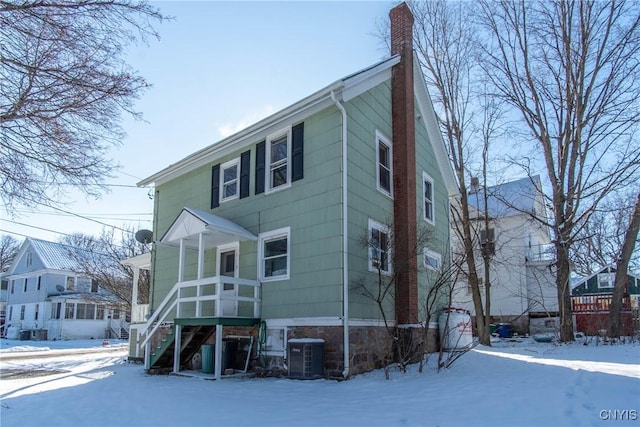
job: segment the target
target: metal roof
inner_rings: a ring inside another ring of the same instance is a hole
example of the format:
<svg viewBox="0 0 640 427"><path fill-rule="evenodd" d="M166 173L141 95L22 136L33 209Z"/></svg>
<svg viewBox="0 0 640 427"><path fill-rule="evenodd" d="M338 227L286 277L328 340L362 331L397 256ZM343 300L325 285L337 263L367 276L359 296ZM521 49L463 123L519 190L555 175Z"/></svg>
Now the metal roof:
<svg viewBox="0 0 640 427"><path fill-rule="evenodd" d="M525 213L535 213L536 202L536 198L542 194L540 177L536 175L501 184L487 188L488 199L487 200L488 213L493 218L519 215ZM476 191L471 189L468 196L469 204L481 213L485 211L485 206L482 189L480 188Z"/></svg>

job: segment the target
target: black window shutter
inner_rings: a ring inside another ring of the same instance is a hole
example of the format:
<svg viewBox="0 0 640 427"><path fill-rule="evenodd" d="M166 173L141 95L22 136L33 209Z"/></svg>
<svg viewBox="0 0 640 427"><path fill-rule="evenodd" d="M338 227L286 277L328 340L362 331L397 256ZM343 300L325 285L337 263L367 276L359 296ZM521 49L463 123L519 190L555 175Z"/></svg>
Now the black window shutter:
<svg viewBox="0 0 640 427"><path fill-rule="evenodd" d="M259 194L264 192L265 188L265 140L256 145L256 156L255 179L255 194Z"/></svg>
<svg viewBox="0 0 640 427"><path fill-rule="evenodd" d="M304 136L304 123L300 123L292 128L292 181L296 181L303 178L304 161L303 150L304 142L303 144Z"/></svg>
<svg viewBox="0 0 640 427"><path fill-rule="evenodd" d="M219 197L220 175L220 164L217 164L212 167L212 176L211 199L211 210L219 206Z"/></svg>
<svg viewBox="0 0 640 427"><path fill-rule="evenodd" d="M249 196L249 190L250 168L250 150L241 154L240 161L240 182L239 197L244 198Z"/></svg>

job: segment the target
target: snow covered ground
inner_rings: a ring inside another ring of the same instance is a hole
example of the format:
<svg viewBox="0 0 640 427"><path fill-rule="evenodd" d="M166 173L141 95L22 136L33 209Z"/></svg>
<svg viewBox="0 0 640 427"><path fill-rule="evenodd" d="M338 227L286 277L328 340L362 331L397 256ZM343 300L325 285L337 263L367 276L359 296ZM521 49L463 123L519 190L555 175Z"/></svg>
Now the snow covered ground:
<svg viewBox="0 0 640 427"><path fill-rule="evenodd" d="M498 342L492 347L478 347L461 358L449 369L437 374L433 355L426 371L420 375L414 365L407 374L393 371L391 381L379 370L341 382L326 380L304 381L280 378L208 380L175 376L148 376L141 365L127 364L125 343L110 343L103 346L101 341L28 342L0 340L0 367L3 376L0 385L1 427L20 426L434 426L572 426L640 425L640 344L597 345L537 343L527 339L522 342ZM47 359L31 355L50 353ZM9 375L26 371L34 375ZM36 352L32 346L46 347Z"/></svg>

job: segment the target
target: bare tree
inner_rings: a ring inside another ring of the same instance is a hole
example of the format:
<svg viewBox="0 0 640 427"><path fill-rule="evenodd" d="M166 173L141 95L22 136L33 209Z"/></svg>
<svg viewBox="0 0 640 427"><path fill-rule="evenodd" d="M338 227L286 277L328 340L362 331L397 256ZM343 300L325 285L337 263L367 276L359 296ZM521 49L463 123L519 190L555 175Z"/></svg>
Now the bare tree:
<svg viewBox="0 0 640 427"><path fill-rule="evenodd" d="M0 239L0 272L5 272L11 265L20 248L20 242L12 236L8 235L3 235Z"/></svg>
<svg viewBox="0 0 640 427"><path fill-rule="evenodd" d="M135 240L133 232L122 232L121 236L117 237L113 228L108 232L105 228L99 237L84 235L79 233L64 237L61 242L70 247L69 254L80 266L77 272L96 281L105 292L88 294L86 298L99 298L102 302L112 301L115 306L122 307L129 313L131 307L132 287L134 275L131 267L123 265L120 261L149 251L147 246ZM144 303L148 302L150 278L148 272L144 272L140 277L138 297L140 302Z"/></svg>
<svg viewBox="0 0 640 427"><path fill-rule="evenodd" d="M570 299L570 253L581 227L586 224L603 198L637 180L640 164L640 151L632 137L638 126L639 113L636 100L640 97L640 31L640 4L632 2L572 1L505 1L499 2L482 1L478 17L488 32L484 52L486 75L498 94L520 115L530 136L536 144L530 158L519 163L527 172L531 172L531 162L541 157L551 195L548 202L552 216L551 221L541 218L552 230L556 256L556 281L560 315L560 341L574 341Z"/></svg>
<svg viewBox="0 0 640 427"><path fill-rule="evenodd" d="M415 342L411 334L397 326L394 318L390 316L394 307L396 286L408 267L408 263L398 255L393 246L393 221L388 220L384 226L388 233L368 232L362 236L361 241L362 246L367 249L372 266L375 272L356 280L353 286L355 291L369 300L375 302L376 306L384 324L389 339L384 342L380 342L378 346L383 355L382 359L386 377L390 378L389 367L394 364L398 366L402 372L406 372L408 364L416 360L424 346L425 340L421 342ZM417 231L416 245L410 251L409 257L418 258L427 242L432 240L433 234L426 227L422 226ZM426 308L434 309L439 293L438 289L432 289L440 286L438 281L434 281L427 291L430 303ZM429 328L427 323L424 328Z"/></svg>
<svg viewBox="0 0 640 427"><path fill-rule="evenodd" d="M475 174L471 172L473 164L484 163L488 140L498 115L474 115L473 106L479 95L477 82L473 80L479 70L475 55L476 35L471 12L473 5L463 2L453 3L439 0L426 2L411 2L410 6L415 19L414 41L419 60L428 84L435 89L434 98L438 117L459 186L459 201L452 208L452 221L462 247L464 263L463 269L471 289L480 344L490 345L490 297L489 293L490 279L485 278L486 295L483 302L475 250L474 230L471 224L473 214L467 184ZM495 121L477 125L476 121L488 118ZM484 147L484 156L478 156L476 147ZM489 257L483 257L483 262L489 262ZM484 274L490 274L487 267Z"/></svg>
<svg viewBox="0 0 640 427"><path fill-rule="evenodd" d="M609 315L608 336L612 338L619 337L620 333L620 314L622 307L622 300L625 288L628 281L628 268L631 256L633 252L640 227L640 192L638 195L634 210L633 211L620 253L616 263L615 281Z"/></svg>
<svg viewBox="0 0 640 427"><path fill-rule="evenodd" d="M0 177L3 202L7 208L16 205L59 204L66 185L73 185L89 195L98 196L104 189L102 180L110 175L114 165L108 158L108 150L119 143L124 135L119 121L123 112L139 117L132 105L150 85L124 62L125 50L130 43L158 36L151 23L166 20L159 10L143 1L131 0L27 0L23 1L0 1L0 31L2 42L0 53Z"/></svg>
<svg viewBox="0 0 640 427"><path fill-rule="evenodd" d="M576 242L573 248L571 257L575 271L580 275L588 276L608 265L616 262L622 248L637 198L635 193L630 192L626 194L615 193L608 196L598 207L589 220L582 228L576 238ZM637 245L629 261L629 270L638 270L640 266L640 249Z"/></svg>

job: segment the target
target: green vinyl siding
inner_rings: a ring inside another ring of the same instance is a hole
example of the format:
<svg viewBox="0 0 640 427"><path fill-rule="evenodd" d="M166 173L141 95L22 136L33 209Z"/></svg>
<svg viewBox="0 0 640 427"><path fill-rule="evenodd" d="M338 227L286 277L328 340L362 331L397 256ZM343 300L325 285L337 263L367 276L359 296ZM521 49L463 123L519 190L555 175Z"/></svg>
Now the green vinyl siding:
<svg viewBox="0 0 640 427"><path fill-rule="evenodd" d="M386 81L344 104L348 115L348 208L349 288L349 314L351 318L372 319L381 318L378 307L372 299L362 294L361 286L365 286L374 293L377 285L375 273L371 273L368 268L368 251L365 241L368 235L368 223L371 219L383 224L389 224L393 219L393 199L377 190L376 161L376 130L391 140L391 92L390 81ZM389 318L393 319L393 305L391 299L387 310L390 314Z"/></svg>
<svg viewBox="0 0 640 427"><path fill-rule="evenodd" d="M443 267L450 262L449 221L449 200L447 190L423 119L418 117L415 121L416 133L416 184L417 188L416 201L416 209L418 233L425 231L426 240L424 246L440 255ZM419 291L418 295L420 318L424 320L424 309L427 292L439 278L439 273L425 268L422 248L418 249L418 281ZM423 180L423 172L426 172L433 181L433 199L434 225L424 219ZM445 303L445 299L443 294L436 306L441 308Z"/></svg>
<svg viewBox="0 0 640 427"><path fill-rule="evenodd" d="M156 232L159 237L163 235L184 207L199 209L231 220L256 235L284 227L290 227L290 280L262 283L262 318L330 316L339 316L342 310L341 241L341 184L341 116L336 108L328 108L304 120L304 178L291 184L289 188L266 194L254 194L254 185L257 139L251 149L250 197L222 202L218 208L210 209L211 169L214 164L223 163L240 156L247 148L223 157L159 186L156 195ZM178 249L159 244L156 248L153 307L157 306L177 280ZM239 276L243 278L256 279L258 267L258 242L248 241L240 244ZM189 250L186 256L185 280L194 279L197 271L197 251ZM207 250L205 254L205 268L207 276L215 275L216 250Z"/></svg>

